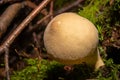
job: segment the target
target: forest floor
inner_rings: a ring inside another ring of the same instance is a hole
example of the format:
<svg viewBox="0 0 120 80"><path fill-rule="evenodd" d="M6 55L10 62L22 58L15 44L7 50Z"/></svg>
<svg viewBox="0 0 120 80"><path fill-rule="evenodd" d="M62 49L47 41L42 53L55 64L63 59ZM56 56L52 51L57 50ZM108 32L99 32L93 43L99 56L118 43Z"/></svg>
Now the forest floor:
<svg viewBox="0 0 120 80"><path fill-rule="evenodd" d="M44 2L43 4L40 0L24 0L26 1L18 0L1 0L0 3L0 45L1 43L0 50L0 80L4 80L6 78L8 79L10 75L11 80L119 80L120 78L120 45L120 1L118 0L108 0L104 1L92 0L59 0L55 1L47 0L43 0ZM89 67L85 64L77 65L75 65L73 70L71 71L67 71L64 69L64 65L50 59L49 58L45 49L43 41L43 36L46 26L51 19L58 14L65 12L69 12L67 11L78 13L79 15L89 19L90 21L94 23L98 30L99 34L99 48L101 56L105 64L105 66L100 68L100 70L95 72ZM37 11L37 7L41 7L41 12ZM46 1L46 4L44 4L45 2ZM33 15L28 15L31 14ZM7 75L5 74L8 73Z"/></svg>

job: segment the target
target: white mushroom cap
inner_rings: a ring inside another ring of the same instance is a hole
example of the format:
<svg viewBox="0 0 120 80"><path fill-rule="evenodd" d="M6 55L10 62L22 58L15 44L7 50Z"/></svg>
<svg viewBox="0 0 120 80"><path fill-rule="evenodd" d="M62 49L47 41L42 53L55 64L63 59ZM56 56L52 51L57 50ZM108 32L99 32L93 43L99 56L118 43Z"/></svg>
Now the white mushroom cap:
<svg viewBox="0 0 120 80"><path fill-rule="evenodd" d="M97 49L98 41L98 32L95 26L89 20L78 15L74 13L69 12L67 13L63 13L59 15L52 19L46 28L45 32L44 33L44 41L45 47L47 51L51 58L55 59L55 60L60 62L64 64L70 65L79 64L83 62L87 62L85 63L95 65L97 62L99 57L101 59L99 56Z"/></svg>

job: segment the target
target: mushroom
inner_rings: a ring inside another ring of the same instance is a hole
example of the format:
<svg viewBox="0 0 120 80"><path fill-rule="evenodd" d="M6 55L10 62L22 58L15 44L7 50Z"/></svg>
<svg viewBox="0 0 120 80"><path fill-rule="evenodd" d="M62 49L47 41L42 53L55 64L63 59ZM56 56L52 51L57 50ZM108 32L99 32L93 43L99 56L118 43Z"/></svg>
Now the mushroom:
<svg viewBox="0 0 120 80"><path fill-rule="evenodd" d="M98 32L96 28L92 22L91 22L87 19L76 14L77 13L68 12L66 13L64 13L60 14L51 20L47 26L44 33L44 44L47 51L47 52L51 58L57 61L66 65L69 65L80 64L84 62L89 65L95 66L93 67L96 69L97 69L102 66L104 65L104 64L100 56L99 52L97 48L98 44Z"/></svg>

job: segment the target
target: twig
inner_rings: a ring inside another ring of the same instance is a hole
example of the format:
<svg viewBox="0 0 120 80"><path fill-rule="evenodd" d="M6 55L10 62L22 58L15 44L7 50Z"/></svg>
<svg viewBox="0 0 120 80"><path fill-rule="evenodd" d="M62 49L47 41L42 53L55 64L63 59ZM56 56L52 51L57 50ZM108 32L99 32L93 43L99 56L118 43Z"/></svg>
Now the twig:
<svg viewBox="0 0 120 80"><path fill-rule="evenodd" d="M33 37L35 45L38 49L39 51L40 54L41 52L41 48L40 50L41 47L36 34L37 33L33 32Z"/></svg>
<svg viewBox="0 0 120 80"><path fill-rule="evenodd" d="M49 13L51 17L50 16L51 20L53 17L53 9L54 5L53 7L54 3L55 2L51 1L50 6L50 13Z"/></svg>
<svg viewBox="0 0 120 80"><path fill-rule="evenodd" d="M6 46L5 51L5 64L6 76L7 80L10 80L9 69L9 60L8 62L9 58L9 50Z"/></svg>
<svg viewBox="0 0 120 80"><path fill-rule="evenodd" d="M30 28L28 32L32 32L36 30L36 28L37 30L39 26L42 22L51 17L51 20L53 18L52 14L53 16L53 1L51 1L50 5L50 9L49 14L44 17L38 21L37 22L34 26L35 27ZM45 22L48 23L50 21L48 20Z"/></svg>
<svg viewBox="0 0 120 80"><path fill-rule="evenodd" d="M37 22L36 25L40 25L40 24L51 16L51 14L49 14L47 15ZM36 30L38 26L35 26L34 29L36 28Z"/></svg>
<svg viewBox="0 0 120 80"><path fill-rule="evenodd" d="M39 21L38 20L36 24L39 25L45 20L49 18L51 16L52 19L53 11L53 1L51 1L50 6L50 10L48 15L47 15Z"/></svg>
<svg viewBox="0 0 120 80"><path fill-rule="evenodd" d="M72 3L67 6L64 7L57 11L56 11L54 15L56 15L64 12L76 6L79 6L77 5L83 1L85 0L78 0Z"/></svg>
<svg viewBox="0 0 120 80"><path fill-rule="evenodd" d="M27 0L28 1L24 1L23 4L33 9L37 7L37 5L32 2ZM47 15L48 13L46 9L44 9L46 8L42 9L40 13L44 14L42 15Z"/></svg>
<svg viewBox="0 0 120 80"><path fill-rule="evenodd" d="M23 21L11 34L0 47L0 55L1 55L3 51L4 53L4 48L5 46L8 47L11 45L14 40L22 31L28 24L31 20L32 22L32 20L43 8L44 7L52 0L45 0L41 2L38 7L31 12Z"/></svg>
<svg viewBox="0 0 120 80"><path fill-rule="evenodd" d="M35 54L37 54L38 59L41 60L42 58L42 56L38 49L39 48L34 47L36 48L34 48Z"/></svg>
<svg viewBox="0 0 120 80"><path fill-rule="evenodd" d="M37 55L39 60L43 59L44 58L48 58L48 55L42 54L41 51L41 43L40 45L41 40L40 42L41 39L37 38L39 37L34 33L36 32L33 32L33 36L35 44L34 50Z"/></svg>
<svg viewBox="0 0 120 80"><path fill-rule="evenodd" d="M18 51L16 48L15 50L16 54L20 56L20 57L29 58L30 58L30 55L23 51Z"/></svg>
<svg viewBox="0 0 120 80"><path fill-rule="evenodd" d="M11 5L10 5L4 12L0 17L0 39L2 35L2 34L6 32L7 29L11 22L18 12L22 7L21 3L16 3Z"/></svg>
<svg viewBox="0 0 120 80"><path fill-rule="evenodd" d="M39 42L37 36L35 32L33 32L33 36L34 42L38 49L39 48L40 48Z"/></svg>
<svg viewBox="0 0 120 80"><path fill-rule="evenodd" d="M54 13L53 12L53 2L51 2L50 6L50 10L49 14L44 17L37 22L32 29L31 27L28 32L30 31L31 32L36 30L37 28L38 30L39 25L43 22L47 20L47 19L51 17L52 18L54 17L52 16L58 15L56 14L62 13L76 6L82 2L83 1L85 0L79 0L75 1L75 2L70 4L67 6L66 6Z"/></svg>

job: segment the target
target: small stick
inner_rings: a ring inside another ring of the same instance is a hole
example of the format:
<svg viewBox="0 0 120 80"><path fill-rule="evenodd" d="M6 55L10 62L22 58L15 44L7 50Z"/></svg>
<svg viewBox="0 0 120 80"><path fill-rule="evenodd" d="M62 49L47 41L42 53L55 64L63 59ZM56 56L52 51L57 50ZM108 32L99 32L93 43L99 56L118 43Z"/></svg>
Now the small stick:
<svg viewBox="0 0 120 80"><path fill-rule="evenodd" d="M23 21L11 34L0 47L0 55L1 55L3 51L4 53L4 48L5 46L9 48L9 47L15 39L22 31L29 23L31 20L32 22L32 20L43 8L44 7L52 0L43 0L36 9L33 10Z"/></svg>
<svg viewBox="0 0 120 80"><path fill-rule="evenodd" d="M45 16L45 17L38 21L37 22L36 24L39 25L45 20L49 18L51 15L51 20L53 16L52 17L53 13L53 1L51 1L50 5L50 9L49 14Z"/></svg>
<svg viewBox="0 0 120 80"><path fill-rule="evenodd" d="M39 60L43 59L42 58L41 49L39 48L41 48L40 44L38 40L38 38L35 32L33 32L33 36L35 44L36 47L34 49L37 55Z"/></svg>
<svg viewBox="0 0 120 80"><path fill-rule="evenodd" d="M56 14L62 13L76 6L83 1L85 0L78 0L76 1L75 2L68 5L69 6L64 7L53 14L53 2L51 2L50 6L50 10L49 14L44 17L36 23L37 24L33 26L35 27L29 29L28 33L30 31L31 32L36 30L37 28L38 30L39 25L46 20L51 17L52 20L53 16L58 15Z"/></svg>
<svg viewBox="0 0 120 80"><path fill-rule="evenodd" d="M5 51L5 59L4 57L5 61L5 65L6 75L7 80L10 80L9 69L9 50L6 46Z"/></svg>
<svg viewBox="0 0 120 80"><path fill-rule="evenodd" d="M24 1L23 4L33 9L34 9L38 6L32 2L27 0L28 1ZM48 10L44 9L46 8L42 9L40 13L43 13L41 14L45 15L48 13L46 11Z"/></svg>
<svg viewBox="0 0 120 80"><path fill-rule="evenodd" d="M33 36L35 45L39 50L39 53L41 53L40 48L41 48L40 44L38 40L38 38L35 32L33 32Z"/></svg>
<svg viewBox="0 0 120 80"><path fill-rule="evenodd" d="M49 13L51 17L50 16L51 20L53 17L53 9L54 5L53 7L54 3L55 2L51 1L50 6L50 13Z"/></svg>
<svg viewBox="0 0 120 80"><path fill-rule="evenodd" d="M32 32L36 30L36 28L37 30L39 26L42 22L51 17L51 20L53 18L52 14L53 16L53 1L51 1L50 6L50 10L49 14L44 17L38 21L37 22L34 26L35 27L30 28L28 32ZM49 21L49 20L48 19L48 21Z"/></svg>
<svg viewBox="0 0 120 80"><path fill-rule="evenodd" d="M41 19L36 23L36 25L40 25L40 24L51 16L51 14L49 14L47 15ZM39 27L37 26L36 26L32 29L37 29Z"/></svg>

